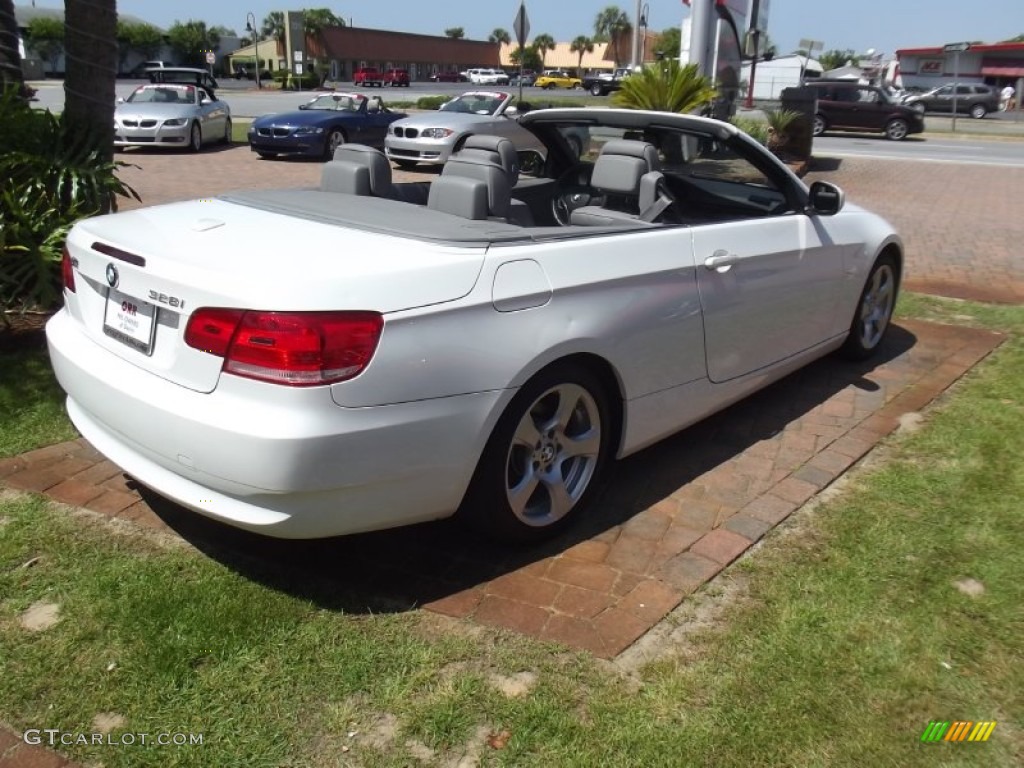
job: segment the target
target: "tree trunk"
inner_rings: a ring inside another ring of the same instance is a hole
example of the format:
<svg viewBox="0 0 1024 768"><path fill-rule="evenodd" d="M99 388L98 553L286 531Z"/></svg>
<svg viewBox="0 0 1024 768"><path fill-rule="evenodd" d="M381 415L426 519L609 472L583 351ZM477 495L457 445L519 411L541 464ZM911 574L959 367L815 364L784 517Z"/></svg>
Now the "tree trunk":
<svg viewBox="0 0 1024 768"><path fill-rule="evenodd" d="M118 51L116 36L116 0L65 0L65 42L66 58L64 131L65 141L87 141L89 147L99 151L103 159L109 162L113 157L113 129Z"/></svg>
<svg viewBox="0 0 1024 768"><path fill-rule="evenodd" d="M0 0L0 90L5 90L8 85L14 85L20 92L24 94L24 80L18 46L19 33L14 12L13 0Z"/></svg>

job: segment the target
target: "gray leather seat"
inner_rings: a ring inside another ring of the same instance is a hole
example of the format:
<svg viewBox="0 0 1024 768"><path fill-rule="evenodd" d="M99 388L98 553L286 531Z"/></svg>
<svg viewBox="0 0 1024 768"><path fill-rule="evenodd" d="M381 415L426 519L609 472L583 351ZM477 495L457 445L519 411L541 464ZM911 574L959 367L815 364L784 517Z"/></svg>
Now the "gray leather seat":
<svg viewBox="0 0 1024 768"><path fill-rule="evenodd" d="M393 193L391 166L384 154L378 150L368 146L357 144L343 144L336 149L333 159L324 166L321 181L321 190L350 194L383 197L391 197Z"/></svg>
<svg viewBox="0 0 1024 768"><path fill-rule="evenodd" d="M606 226L627 223L650 223L672 202L666 190L656 149L647 142L622 139L605 142L595 163L590 184L605 199L601 206L582 206L571 213L570 222L575 225L594 226Z"/></svg>
<svg viewBox="0 0 1024 768"><path fill-rule="evenodd" d="M504 137L489 135L475 135L467 138L460 150L452 155L445 165L441 176L433 185L449 177L460 177L484 182L487 186L488 212L485 217L496 217L524 226L533 226L533 218L526 204L511 197L511 191L517 182L519 174L518 155L512 142Z"/></svg>

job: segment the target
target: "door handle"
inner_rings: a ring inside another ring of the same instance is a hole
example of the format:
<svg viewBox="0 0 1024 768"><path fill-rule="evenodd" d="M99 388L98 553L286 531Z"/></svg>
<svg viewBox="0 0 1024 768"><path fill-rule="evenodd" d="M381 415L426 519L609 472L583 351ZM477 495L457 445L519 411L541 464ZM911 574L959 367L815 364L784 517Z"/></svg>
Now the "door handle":
<svg viewBox="0 0 1024 768"><path fill-rule="evenodd" d="M704 260L704 266L710 270L714 270L725 271L733 265L739 262L740 258L737 254L729 253L723 250L716 250L713 255Z"/></svg>

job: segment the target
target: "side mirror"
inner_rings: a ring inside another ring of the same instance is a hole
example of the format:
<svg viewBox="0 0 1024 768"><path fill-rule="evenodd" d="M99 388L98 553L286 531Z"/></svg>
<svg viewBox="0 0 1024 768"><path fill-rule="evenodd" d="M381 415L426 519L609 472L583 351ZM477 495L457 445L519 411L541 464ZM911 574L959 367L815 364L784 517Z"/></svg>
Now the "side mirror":
<svg viewBox="0 0 1024 768"><path fill-rule="evenodd" d="M816 181L810 186L809 200L811 212L821 215L827 216L836 214L841 210L845 202L845 194L839 187L829 182Z"/></svg>
<svg viewBox="0 0 1024 768"><path fill-rule="evenodd" d="M518 115L518 111L517 107L513 105L506 108L504 114L509 117L514 117Z"/></svg>
<svg viewBox="0 0 1024 768"><path fill-rule="evenodd" d="M204 106L208 105L212 103L212 99L211 99L207 97L203 97L200 102L201 105Z"/></svg>
<svg viewBox="0 0 1024 768"><path fill-rule="evenodd" d="M308 104L303 103L305 104L300 104L298 107L299 110L306 110L309 108Z"/></svg>

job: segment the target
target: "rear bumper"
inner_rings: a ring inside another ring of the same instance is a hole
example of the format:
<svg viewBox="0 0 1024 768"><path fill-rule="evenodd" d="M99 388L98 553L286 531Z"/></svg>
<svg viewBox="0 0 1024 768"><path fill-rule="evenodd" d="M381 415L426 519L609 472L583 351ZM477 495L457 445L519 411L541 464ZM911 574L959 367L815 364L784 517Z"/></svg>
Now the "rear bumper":
<svg viewBox="0 0 1024 768"><path fill-rule="evenodd" d="M448 516L456 510L476 466L478 439L502 393L490 392L364 408L342 408L333 402L329 388L287 388L223 375L215 391L205 395L168 382L103 349L80 331L77 323L62 309L46 326L51 361L61 387L68 393L68 412L79 431L102 453L143 484L191 510L240 528L282 538L315 538L385 528Z"/></svg>

